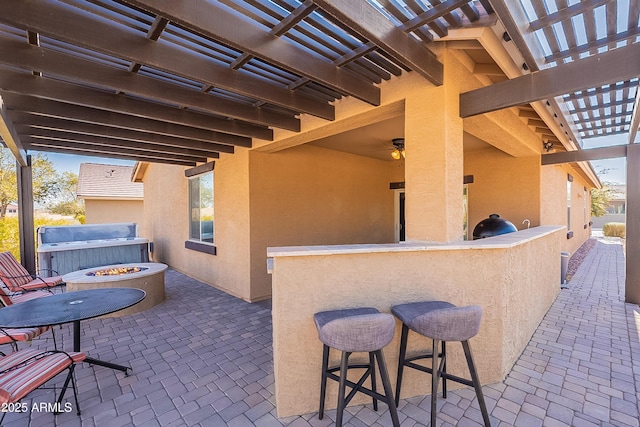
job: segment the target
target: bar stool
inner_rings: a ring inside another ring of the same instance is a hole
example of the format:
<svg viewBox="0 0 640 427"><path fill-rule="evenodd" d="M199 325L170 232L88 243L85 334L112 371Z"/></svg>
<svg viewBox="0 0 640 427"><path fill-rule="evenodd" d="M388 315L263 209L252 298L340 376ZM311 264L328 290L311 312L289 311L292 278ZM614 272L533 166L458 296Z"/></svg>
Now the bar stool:
<svg viewBox="0 0 640 427"><path fill-rule="evenodd" d="M327 311L316 313L314 319L318 332L319 339L323 344L323 351L319 419L323 419L326 390L326 383L328 378L337 381L339 384L336 426L342 426L343 413L345 408L358 391L365 393L373 398L373 408L377 411L377 401L381 400L387 403L394 426L399 426L397 411L382 349L392 341L395 330L395 320L392 315L381 313L376 308L366 307L361 308ZM354 352L369 352L369 364L349 364L349 357ZM340 367L329 368L329 355L330 347L342 351ZM355 383L346 378L349 369L365 369L364 375ZM377 393L376 386L375 362L376 358L384 390L384 395ZM364 388L366 378L370 378L371 388ZM351 389L350 393L345 397L347 384Z"/></svg>
<svg viewBox="0 0 640 427"><path fill-rule="evenodd" d="M436 427L436 414L437 394L440 377L443 381L443 397L446 398L446 380L448 379L465 385L474 387L478 400L485 426L490 427L491 425L482 390L480 381L476 370L468 340L478 334L482 313L482 308L478 306L457 307L450 303L442 301L426 301L396 305L391 308L392 313L403 322L399 356L396 395L396 405L399 399L404 366L432 374L431 411L431 427ZM446 371L446 341L457 341L461 342L471 376L471 380L453 375ZM432 340L432 351L407 358L406 352L409 329ZM414 363L415 360L432 358L432 369Z"/></svg>

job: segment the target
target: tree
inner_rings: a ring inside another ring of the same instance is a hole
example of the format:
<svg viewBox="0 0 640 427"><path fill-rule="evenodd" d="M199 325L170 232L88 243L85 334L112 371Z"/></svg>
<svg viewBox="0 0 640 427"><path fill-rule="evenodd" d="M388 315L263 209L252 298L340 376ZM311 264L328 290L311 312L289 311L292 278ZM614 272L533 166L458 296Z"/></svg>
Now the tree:
<svg viewBox="0 0 640 427"><path fill-rule="evenodd" d="M617 194L616 190L610 187L610 183L604 183L601 189L595 188L591 189L591 210L592 216L599 217L604 216L607 212L607 208L611 199Z"/></svg>
<svg viewBox="0 0 640 427"><path fill-rule="evenodd" d="M37 153L32 159L33 192L34 202L43 202L56 195L58 191L58 175L54 168L53 164L41 153ZM0 219L4 219L7 207L10 203L14 203L18 201L17 185L16 162L10 150L4 148L0 150Z"/></svg>
<svg viewBox="0 0 640 427"><path fill-rule="evenodd" d="M72 216L77 219L81 219L84 218L85 210L84 204L82 200L78 199L77 195L78 175L72 172L66 171L59 175L57 197L47 205L48 210L53 213L63 215Z"/></svg>

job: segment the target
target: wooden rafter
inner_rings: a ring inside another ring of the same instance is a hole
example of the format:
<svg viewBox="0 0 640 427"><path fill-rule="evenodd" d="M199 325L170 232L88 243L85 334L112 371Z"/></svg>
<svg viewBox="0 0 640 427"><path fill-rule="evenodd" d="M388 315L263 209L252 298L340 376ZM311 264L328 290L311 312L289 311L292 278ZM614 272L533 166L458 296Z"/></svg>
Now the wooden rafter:
<svg viewBox="0 0 640 427"><path fill-rule="evenodd" d="M529 30L534 31L551 26L556 23L567 20L574 16L585 13L607 3L610 3L610 0L583 0L571 6L568 6L554 13L545 16L530 23Z"/></svg>
<svg viewBox="0 0 640 427"><path fill-rule="evenodd" d="M373 43L385 52L397 62L406 66L420 74L435 85L441 85L443 81L443 65L437 60L436 55L400 29L396 27L376 9L367 2L355 2L347 0L313 0L317 5L366 39Z"/></svg>
<svg viewBox="0 0 640 427"><path fill-rule="evenodd" d="M314 55L283 38L276 37L250 19L232 12L218 4L202 0L194 0L188 3L176 2L168 2L161 0L126 0L126 2L161 16L213 39L218 40L241 51L266 60L271 63L317 82L341 93L345 93L374 105L380 105L380 90L369 82Z"/></svg>
<svg viewBox="0 0 640 427"><path fill-rule="evenodd" d="M548 165L564 163L570 163L584 161L600 160L621 157L625 157L627 154L627 145L618 145L606 147L582 150L571 151L559 153L547 154L543 154L541 157L541 165Z"/></svg>
<svg viewBox="0 0 640 427"><path fill-rule="evenodd" d="M598 55L537 72L482 88L461 94L460 99L460 107L461 117L469 117L475 115L558 96L563 94L600 86L613 81L622 81L640 75L640 61L633 60L640 57L640 44L635 44L623 49L614 50ZM589 69L588 73L582 72Z"/></svg>
<svg viewBox="0 0 640 427"><path fill-rule="evenodd" d="M205 85L218 87L300 112L307 113L330 120L334 118L333 106L304 94L294 93L287 89L254 77L241 73L200 56L190 53L173 45L157 43L151 38L143 37L124 28L119 31L114 31L114 27L101 20L80 12L66 5L48 0L34 2L9 0L0 2L0 22L38 32L62 41L130 61L134 64L144 65L193 80L201 82ZM167 19L158 16L157 20Z"/></svg>
<svg viewBox="0 0 640 427"><path fill-rule="evenodd" d="M0 94L0 137L4 143L11 151L19 164L24 167L28 166L28 162L26 154L14 125L8 114L8 111L2 96Z"/></svg>
<svg viewBox="0 0 640 427"><path fill-rule="evenodd" d="M42 140L55 141L62 145L66 143L71 146L77 143L100 147L108 147L115 148L120 147L125 148L133 154L147 155L151 154L168 155L178 158L191 159L201 159L196 161L202 161L208 157L218 157L218 152L200 150L189 148L172 146L146 142L136 141L127 141L123 143L121 138L109 137L102 135L97 136L71 132L66 130L60 130L42 129L30 126L21 125L16 128L20 135L26 140L31 140L35 139Z"/></svg>
<svg viewBox="0 0 640 427"><path fill-rule="evenodd" d="M260 124L297 131L300 127L299 120L293 116L256 108L220 97L202 93L174 84L161 81L152 77L131 73L126 70L119 70L113 67L106 67L95 62L45 48L33 46L15 41L0 39L0 63L10 63L24 68L41 71L46 75L55 75L94 86L132 94L146 99L175 104L185 107L191 107L199 110Z"/></svg>
<svg viewBox="0 0 640 427"><path fill-rule="evenodd" d="M200 135L192 138L250 147L252 142L248 137L272 138L272 130L254 126L238 121L230 121L183 109L174 108L101 91L94 90L63 82L2 70L0 74L0 88L6 93L5 97L11 100L12 107L26 111L39 105L48 104L44 100L60 101L48 107L41 107L53 114L65 114L65 111L78 111L78 114L99 118L104 116L104 110L116 114L124 127L128 124L133 128L140 125L143 130L147 126L157 127L153 123L139 124L139 118L165 122L169 128L173 124L174 132L187 135ZM33 107L25 105L26 100L20 100L22 94L35 98L29 102ZM55 104L61 109L55 113ZM219 132L221 128L226 132Z"/></svg>
<svg viewBox="0 0 640 427"><path fill-rule="evenodd" d="M20 135L26 134L33 131L47 130L58 132L66 132L105 138L118 139L130 142L139 142L158 145L160 149L165 146L181 149L196 150L202 154L222 152L227 153L234 153L234 146L186 139L173 136L146 132L138 130L133 130L111 127L100 124L87 123L17 112L10 112L10 116L14 118L14 122L17 130Z"/></svg>
<svg viewBox="0 0 640 427"><path fill-rule="evenodd" d="M189 128L162 122L128 116L76 106L72 106L53 101L25 97L13 104L21 110L9 111L9 116L13 119L15 124L33 125L44 128L57 129L66 129L72 132L84 132L88 134L101 133L110 133L114 135L120 135L121 139L131 138L136 139L142 134L151 141L156 137L165 137L169 145L190 147L232 153L234 149L233 145L228 145L212 142L211 138L206 138L208 132L204 130Z"/></svg>
<svg viewBox="0 0 640 427"><path fill-rule="evenodd" d="M187 166L195 166L198 161L194 159L190 160L179 159L170 155L158 155L154 154L148 155L142 155L125 148L115 147L100 147L78 143L70 144L60 144L55 141L45 140L39 140L35 139L29 139L24 142L25 149L39 151L53 152L66 154L89 155L110 158L126 159L137 161L144 161L156 163L163 163Z"/></svg>

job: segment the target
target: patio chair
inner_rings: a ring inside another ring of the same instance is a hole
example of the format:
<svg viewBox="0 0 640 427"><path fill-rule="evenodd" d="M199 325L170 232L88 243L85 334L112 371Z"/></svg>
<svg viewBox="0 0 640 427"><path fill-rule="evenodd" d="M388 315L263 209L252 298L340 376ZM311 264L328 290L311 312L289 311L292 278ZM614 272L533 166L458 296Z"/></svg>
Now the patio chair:
<svg viewBox="0 0 640 427"><path fill-rule="evenodd" d="M10 292L6 286L0 281L0 303L4 306L8 306L26 301L37 298L45 297L53 295L50 291L45 291L41 290L28 292L24 293L14 293Z"/></svg>
<svg viewBox="0 0 640 427"><path fill-rule="evenodd" d="M57 349L56 337L51 326L43 326L45 327L21 328L0 328L0 345L8 344L12 346L13 351L18 351L18 342L29 342L51 328L52 331L54 346Z"/></svg>
<svg viewBox="0 0 640 427"><path fill-rule="evenodd" d="M11 293L15 293L43 289L48 289L65 284L59 274L51 277L42 277L36 274L30 274L15 258L9 251L0 253L0 279ZM50 271L56 274L56 272Z"/></svg>
<svg viewBox="0 0 640 427"><path fill-rule="evenodd" d="M49 326L44 327L28 328L0 328L0 345L6 344L10 344L15 352L18 350L17 342L29 342L36 337L51 329L54 343L54 348L58 348L55 335L53 328ZM12 295L8 294L6 287L0 286L0 307L4 306L8 306L37 298L45 297L53 295L50 291L36 291Z"/></svg>
<svg viewBox="0 0 640 427"><path fill-rule="evenodd" d="M80 409L77 396L74 373L75 364L85 360L85 354L80 352L44 351L36 349L25 349L0 358L0 404L3 408L8 405L17 403L30 393L40 387L66 369L69 371L55 406L58 414L62 407L61 403L67 388L71 385L73 390L78 415L80 415ZM5 411L0 418L1 424L6 413Z"/></svg>

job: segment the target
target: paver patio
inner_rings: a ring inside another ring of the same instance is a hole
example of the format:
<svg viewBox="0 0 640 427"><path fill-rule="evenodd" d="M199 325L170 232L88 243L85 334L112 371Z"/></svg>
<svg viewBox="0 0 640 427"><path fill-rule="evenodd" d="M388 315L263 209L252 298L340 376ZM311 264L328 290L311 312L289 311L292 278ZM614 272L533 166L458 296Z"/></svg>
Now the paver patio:
<svg viewBox="0 0 640 427"><path fill-rule="evenodd" d="M30 426L254 426L331 426L335 411L329 411L324 420L318 420L316 413L282 419L276 417L273 394L270 303L266 302L248 304L175 271L166 273L167 301L142 313L115 319L96 319L83 322L83 351L104 359L131 365L134 372L129 376L106 368L83 365L76 369L82 415L41 413L7 414L3 424L9 427ZM561 292L508 377L501 383L487 385L483 388L494 426L639 426L640 370L640 310L638 306L624 303L624 254L619 240L599 239L565 289ZM477 426L482 419L472 389L451 391L446 399L439 402L439 426ZM401 400L398 413L403 427L427 425L429 417L429 395ZM383 404L377 413L367 405L348 408L344 419L349 426L390 426L390 418ZM27 404L53 401L52 391L40 390L27 397ZM64 349L71 346L70 324L55 330ZM49 335L39 338L32 344L43 348L53 346Z"/></svg>

